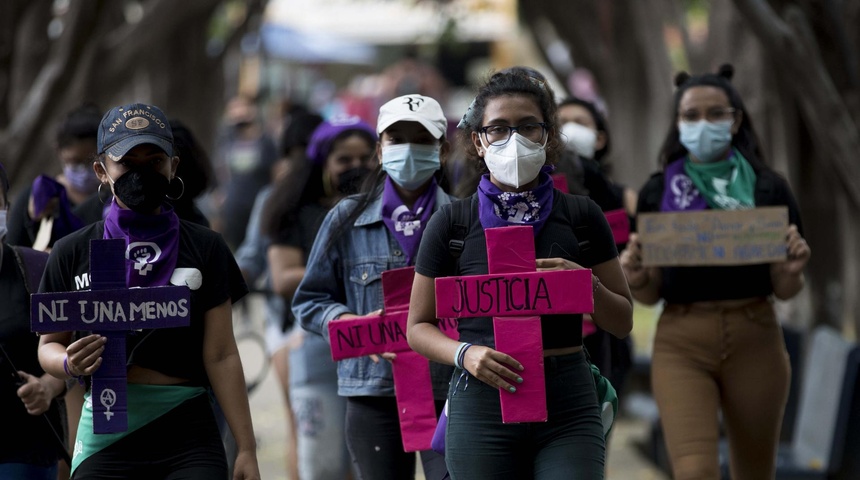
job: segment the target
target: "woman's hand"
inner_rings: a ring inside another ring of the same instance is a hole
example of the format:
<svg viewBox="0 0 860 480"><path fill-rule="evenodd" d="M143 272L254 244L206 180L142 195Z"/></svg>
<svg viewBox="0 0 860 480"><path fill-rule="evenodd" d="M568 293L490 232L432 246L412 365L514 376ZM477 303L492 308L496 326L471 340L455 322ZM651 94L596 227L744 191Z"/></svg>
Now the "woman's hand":
<svg viewBox="0 0 860 480"><path fill-rule="evenodd" d="M54 395L39 377L34 376L23 371L17 371L18 375L25 383L17 389L17 394L23 403L29 415L39 415L48 410Z"/></svg>
<svg viewBox="0 0 860 480"><path fill-rule="evenodd" d="M619 260L629 285L642 286L649 281L648 270L642 266L641 247L637 233L631 233L626 247L620 254Z"/></svg>
<svg viewBox="0 0 860 480"><path fill-rule="evenodd" d="M255 452L247 451L240 451L237 455L234 465L233 476L232 475L233 480L259 480L261 476Z"/></svg>
<svg viewBox="0 0 860 480"><path fill-rule="evenodd" d="M796 225L791 224L788 229L786 236L787 250L787 257L786 261L777 263L777 268L783 273L789 275L797 275L801 273L805 267L811 255L811 250L804 238L800 234Z"/></svg>
<svg viewBox="0 0 860 480"><path fill-rule="evenodd" d="M70 373L74 376L78 376L91 375L98 370L102 363L102 358L101 356L104 351L107 338L96 334L92 334L78 340L71 344L66 349L66 354L68 358L67 366Z"/></svg>
<svg viewBox="0 0 860 480"><path fill-rule="evenodd" d="M483 382L494 387L506 390L512 393L516 391L515 385L523 381L521 376L516 371L523 371L523 365L508 355L497 351L485 346L473 345L466 350L463 361L464 368L471 374Z"/></svg>
<svg viewBox="0 0 860 480"><path fill-rule="evenodd" d="M568 270L583 269L584 267L574 262L561 258L543 258L536 260L536 266L538 271L551 271Z"/></svg>

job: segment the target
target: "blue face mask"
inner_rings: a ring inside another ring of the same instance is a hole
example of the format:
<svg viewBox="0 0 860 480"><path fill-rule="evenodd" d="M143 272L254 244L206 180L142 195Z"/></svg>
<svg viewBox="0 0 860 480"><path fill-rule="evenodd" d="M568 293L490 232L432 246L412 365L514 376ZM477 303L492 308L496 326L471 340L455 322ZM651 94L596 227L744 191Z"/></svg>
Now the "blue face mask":
<svg viewBox="0 0 860 480"><path fill-rule="evenodd" d="M711 162L720 159L721 155L730 147L732 139L731 127L734 121L730 120L717 122L711 122L703 120L694 123L678 122L680 143L697 159L703 162Z"/></svg>
<svg viewBox="0 0 860 480"><path fill-rule="evenodd" d="M440 147L436 145L410 144L385 145L382 149L382 168L395 183L407 190L416 190L429 180L440 167Z"/></svg>

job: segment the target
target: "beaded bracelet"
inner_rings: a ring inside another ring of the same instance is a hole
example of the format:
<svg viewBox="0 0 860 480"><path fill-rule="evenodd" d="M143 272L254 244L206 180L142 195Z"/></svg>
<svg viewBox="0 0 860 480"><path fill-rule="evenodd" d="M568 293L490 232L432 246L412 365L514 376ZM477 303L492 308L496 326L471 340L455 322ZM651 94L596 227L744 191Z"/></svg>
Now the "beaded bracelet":
<svg viewBox="0 0 860 480"><path fill-rule="evenodd" d="M77 380L79 384L84 385L84 381L82 376L80 375L75 375L71 373L69 368L68 361L68 354L64 359L63 363L63 367L65 372L68 376Z"/></svg>

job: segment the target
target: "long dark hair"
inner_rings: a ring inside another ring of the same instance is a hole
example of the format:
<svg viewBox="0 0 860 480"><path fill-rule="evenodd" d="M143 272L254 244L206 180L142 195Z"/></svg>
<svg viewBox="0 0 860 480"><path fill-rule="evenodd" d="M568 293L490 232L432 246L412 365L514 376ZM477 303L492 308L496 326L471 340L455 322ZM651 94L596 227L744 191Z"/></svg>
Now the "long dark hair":
<svg viewBox="0 0 860 480"><path fill-rule="evenodd" d="M94 143L96 142L99 128L103 113L93 102L86 102L81 105L66 113L56 126L55 137L56 147L61 148L67 147L78 141L86 140L90 140Z"/></svg>
<svg viewBox="0 0 860 480"><path fill-rule="evenodd" d="M262 233L274 238L283 230L295 224L299 208L305 205L317 202L322 198L330 197L334 194L326 189L325 176L325 161L319 162L296 162L297 168L286 175L275 184L271 194L263 208L261 229ZM359 128L344 130L330 140L327 152L332 150L336 144L345 139L354 136L360 137L370 145L371 150L375 149L376 139L368 132ZM308 121L315 121L309 117Z"/></svg>
<svg viewBox="0 0 860 480"><path fill-rule="evenodd" d="M742 112L742 119L738 131L732 138L732 146L738 150L748 161L756 172L768 169L763 155L759 147L759 142L754 130L751 118L747 111L739 94L731 82L734 72L733 67L729 64L723 64L716 73L709 73L692 76L686 72L681 72L676 75L675 80L676 90L674 96L674 107L672 121L659 155L660 167L665 169L668 164L686 155L688 151L680 142L678 124L678 110L681 98L690 87L709 86L721 89L727 96L732 107L737 112Z"/></svg>
<svg viewBox="0 0 860 480"><path fill-rule="evenodd" d="M537 103L547 125L548 137L546 147L547 163L553 164L557 163L562 147L557 121L557 107L554 93L543 75L531 68L518 66L494 73L480 89L464 121L466 127L458 131L459 139L464 148L467 162L475 166L478 172L483 173L487 171L484 161L478 154L471 137L472 132L480 134L481 124L487 104L491 99L504 96L521 95L527 95L533 97Z"/></svg>

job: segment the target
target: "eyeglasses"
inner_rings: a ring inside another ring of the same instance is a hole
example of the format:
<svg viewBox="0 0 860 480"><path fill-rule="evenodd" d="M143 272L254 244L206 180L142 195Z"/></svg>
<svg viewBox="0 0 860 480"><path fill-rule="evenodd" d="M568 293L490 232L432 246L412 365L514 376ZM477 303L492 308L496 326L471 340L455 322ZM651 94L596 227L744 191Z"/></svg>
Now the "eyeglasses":
<svg viewBox="0 0 860 480"><path fill-rule="evenodd" d="M689 123L695 123L699 121L703 118L710 122L716 122L730 120L734 118L735 108L713 108L706 111L703 116L699 110L688 110L680 113L679 117L682 122Z"/></svg>
<svg viewBox="0 0 860 480"><path fill-rule="evenodd" d="M488 144L494 146L503 146L509 141L513 133L516 132L522 136L536 143L542 141L547 131L547 123L529 123L520 125L515 127L513 126L493 125L481 127L480 130Z"/></svg>

